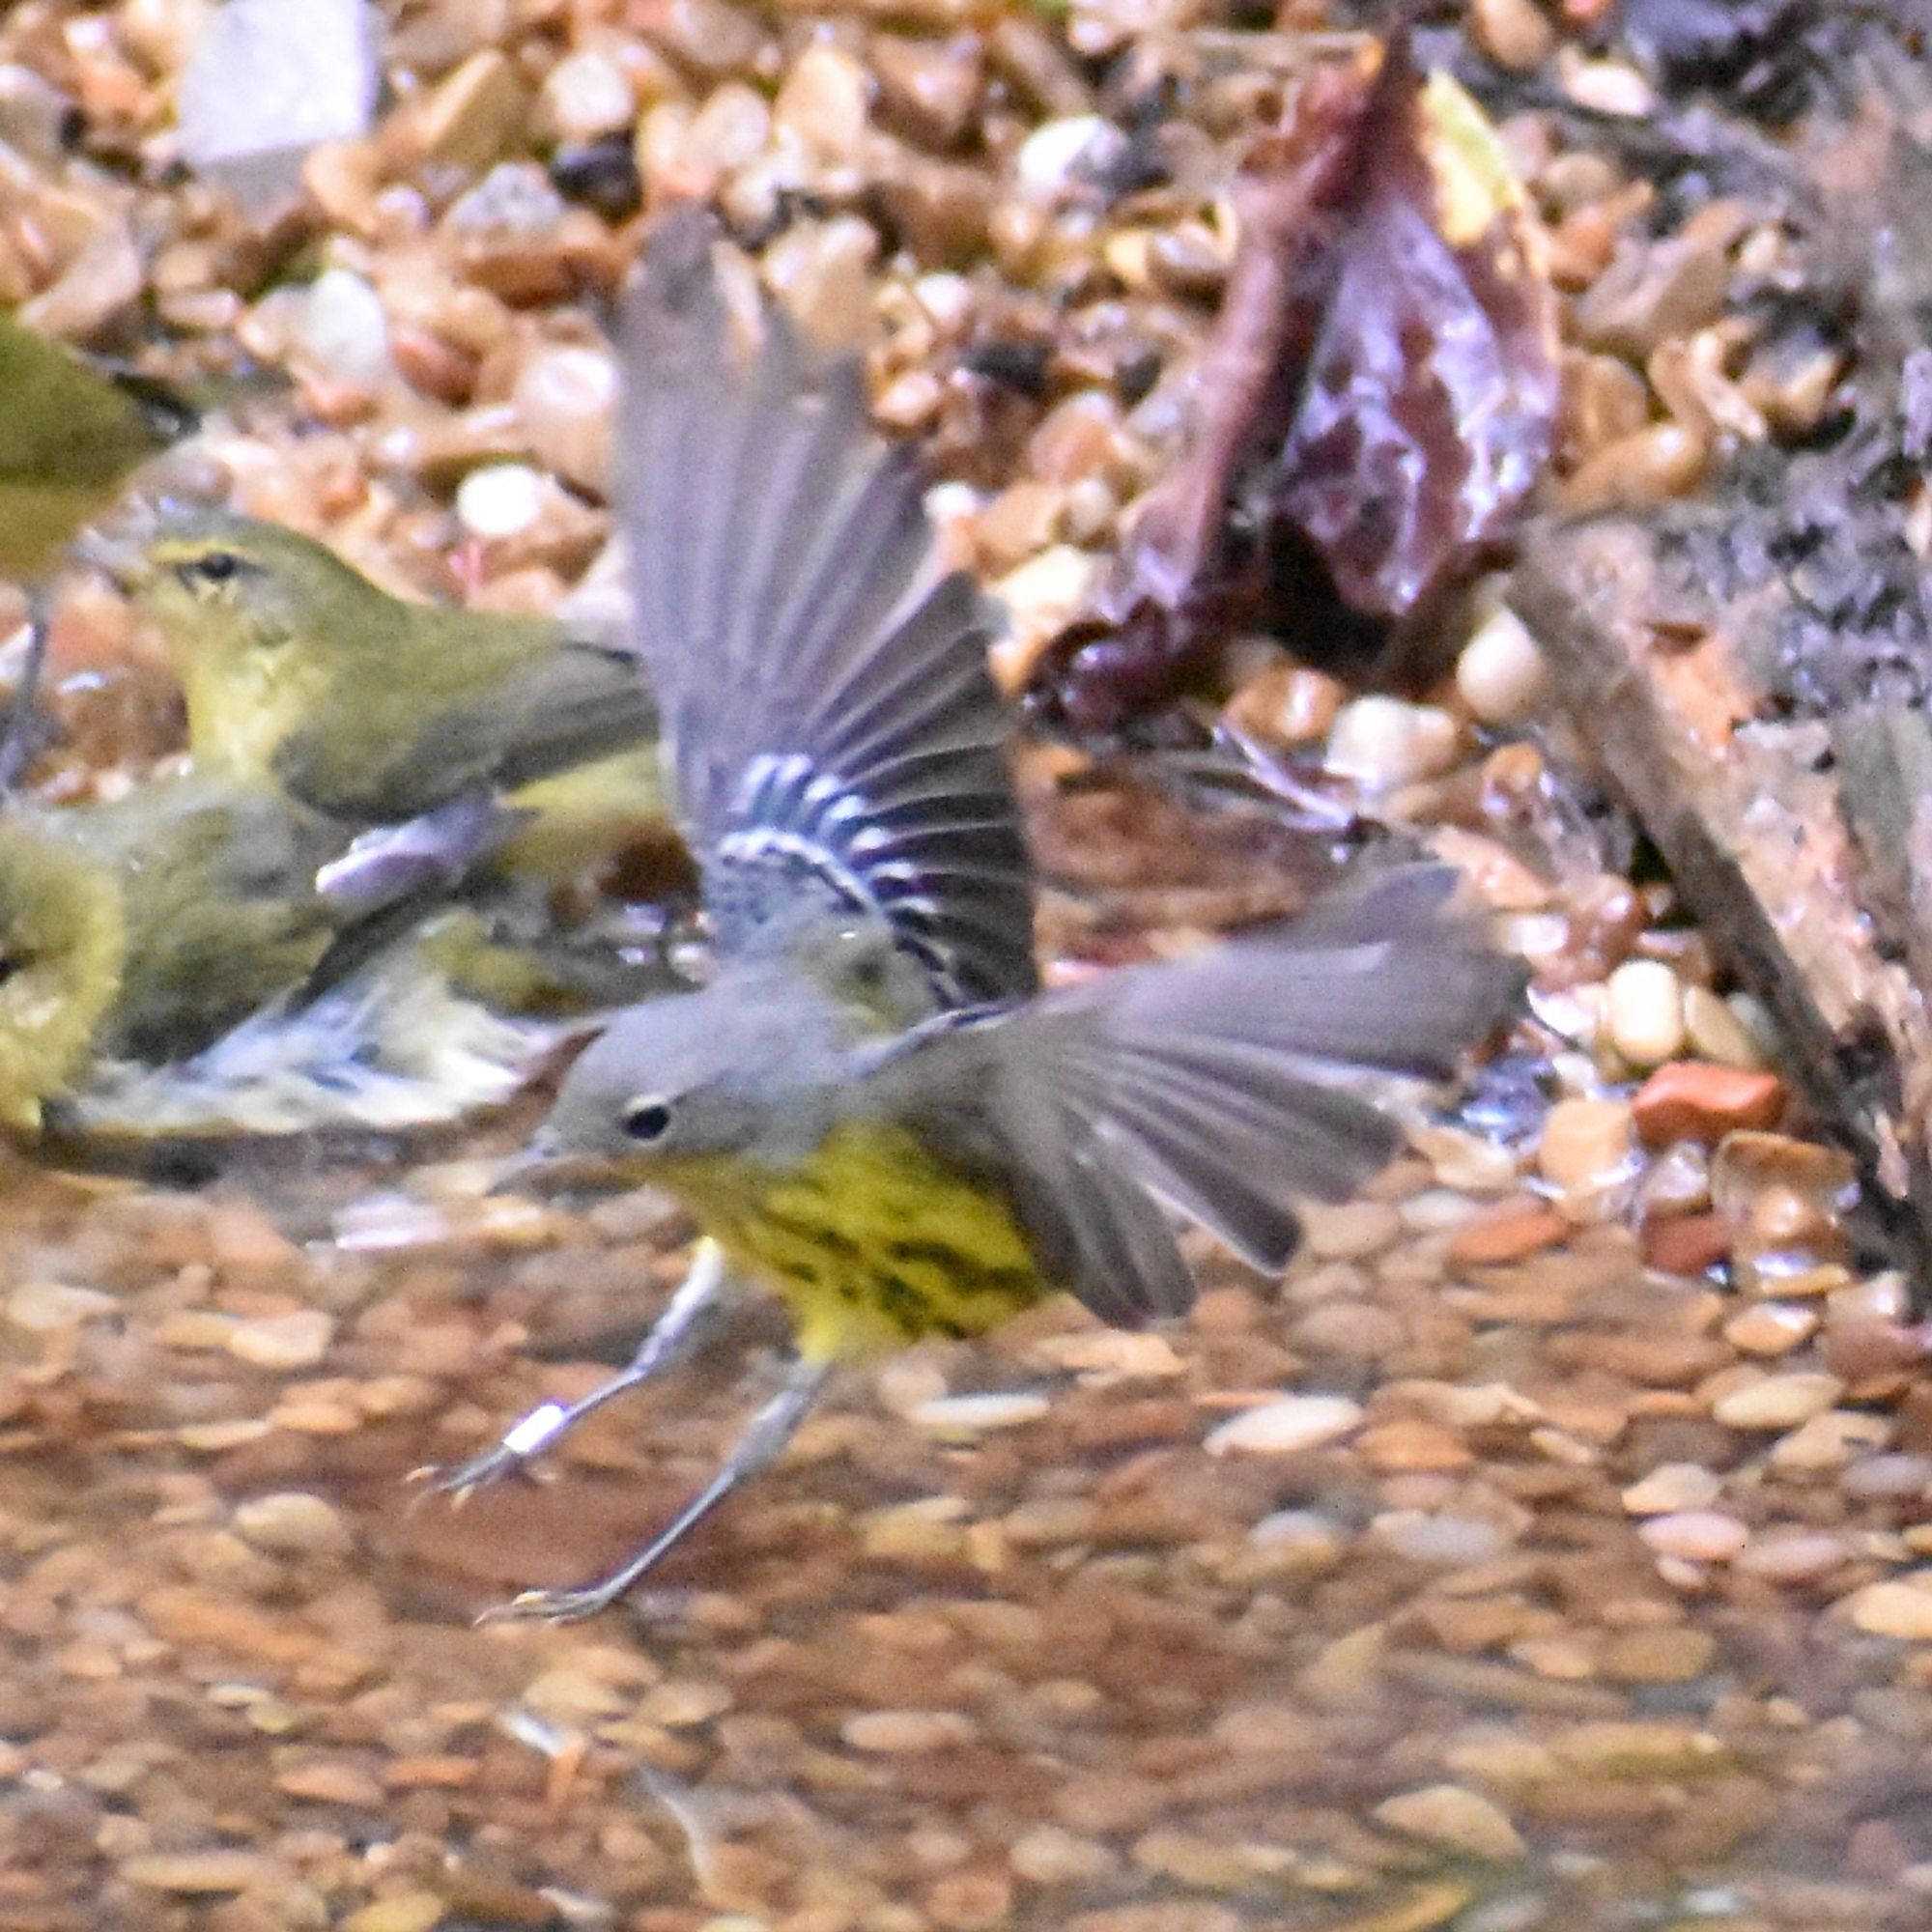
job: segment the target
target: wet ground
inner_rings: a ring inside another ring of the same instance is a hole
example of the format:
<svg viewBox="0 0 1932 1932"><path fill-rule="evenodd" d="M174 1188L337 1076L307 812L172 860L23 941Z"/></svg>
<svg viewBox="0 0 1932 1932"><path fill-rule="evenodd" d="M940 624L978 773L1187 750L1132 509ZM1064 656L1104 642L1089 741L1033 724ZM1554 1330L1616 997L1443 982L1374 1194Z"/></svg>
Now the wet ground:
<svg viewBox="0 0 1932 1932"><path fill-rule="evenodd" d="M1932 1402L1908 1378L1897 1278L1851 1266L1830 1212L1843 1168L1802 1141L1734 1132L1712 1179L1689 1137L1649 1154L1613 1090L1568 1100L1511 1156L1492 1128L1537 1121L1505 1065L1477 1086L1472 1127L1438 1119L1365 1201L1312 1216L1307 1251L1276 1289L1200 1250L1208 1293L1175 1335L1122 1337L1056 1303L982 1346L928 1348L845 1378L779 1470L693 1539L632 1607L573 1630L473 1623L521 1586L579 1581L630 1548L700 1482L771 1375L777 1330L755 1313L702 1364L586 1425L546 1472L453 1507L406 1478L481 1448L526 1406L589 1387L676 1279L680 1228L648 1199L577 1214L482 1195L482 1160L385 1172L310 1153L187 1192L13 1172L0 1242L0 1536L2 1923L37 1927L559 1925L885 1932L1021 1925L1110 1932L1692 1925L1850 1929L1932 1923ZM1700 1272L1722 1223L1738 1284Z"/></svg>
<svg viewBox="0 0 1932 1932"><path fill-rule="evenodd" d="M581 1394L617 1362L678 1279L687 1230L650 1201L571 1214L482 1191L523 1119L432 1148L257 1152L172 1189L8 1165L0 1223L0 1927L37 1932L613 1926L631 1931L1575 1932L1632 1925L1821 1932L1932 1926L1932 1387L1905 1283L1846 1228L1850 1171L1790 1101L1776 1047L1600 795L1587 748L1492 582L1442 620L1453 679L1402 703L1257 645L1232 654L1230 716L1283 767L1284 815L1358 812L1462 865L1538 973L1537 1016L1362 1203L1318 1214L1285 1282L1258 1282L1198 1245L1207 1294L1178 1333L1123 1338L1057 1303L981 1346L924 1349L842 1379L779 1469L695 1537L632 1607L568 1631L474 1622L524 1586L582 1581L655 1528L706 1476L774 1372L771 1321L574 1435L545 1473L453 1507L407 1478L477 1452L532 1403ZM79 115L84 151L14 115L0 283L77 341L151 317L188 361L285 365L298 386L207 439L244 508L296 522L412 589L551 609L605 543L607 367L592 313L630 257L640 197L712 198L781 299L818 335L866 342L881 418L927 439L947 537L1015 616L995 666L1013 688L1104 567L1129 506L1175 459L1191 364L1226 276L1228 176L1328 27L1362 11L1077 0L1069 14L915 0L861 17L704 1L396 7L384 127L319 158L287 274L173 163L169 89L193 37L193 6L133 0L121 9L0 9L12 95ZM1592 1L1480 0L1431 46L1472 75L1545 221L1567 343L1551 501L1628 508L1691 493L1742 450L1767 473L1840 411L1849 364L1781 201L1752 198L1757 139L1697 158L1648 148L1658 87ZM1087 792L1038 813L1046 867L1090 889L1048 904L1043 952L1109 960L1169 924L1214 926L1299 901L1307 843L1250 814L1193 844L1157 810ZM83 762L140 765L170 704L100 598L71 600L54 662ZM1089 166L1154 128L1165 180ZM1029 768L1037 798L1084 762L1058 753Z"/></svg>

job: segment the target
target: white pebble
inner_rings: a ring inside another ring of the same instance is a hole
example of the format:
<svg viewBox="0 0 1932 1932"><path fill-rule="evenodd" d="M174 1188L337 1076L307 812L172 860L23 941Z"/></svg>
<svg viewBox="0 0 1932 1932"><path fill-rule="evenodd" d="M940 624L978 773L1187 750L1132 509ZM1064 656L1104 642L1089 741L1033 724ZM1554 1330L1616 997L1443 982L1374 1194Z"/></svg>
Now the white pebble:
<svg viewBox="0 0 1932 1932"><path fill-rule="evenodd" d="M617 395L615 360L607 350L576 345L555 345L534 352L519 370L511 400L536 457L567 482L602 495L609 485L611 425Z"/></svg>
<svg viewBox="0 0 1932 1932"><path fill-rule="evenodd" d="M1742 1551L1749 1542L1748 1530L1741 1520L1713 1510L1690 1510L1652 1518L1640 1525L1638 1535L1660 1556L1676 1557L1689 1562L1705 1563L1727 1561Z"/></svg>
<svg viewBox="0 0 1932 1932"><path fill-rule="evenodd" d="M1208 1453L1293 1454L1337 1440L1358 1429L1365 1413L1357 1403L1339 1396L1305 1395L1291 1397L1241 1412L1209 1433L1204 1445Z"/></svg>
<svg viewBox="0 0 1932 1932"><path fill-rule="evenodd" d="M1729 1391L1713 1405L1714 1418L1728 1427L1751 1430L1790 1430L1830 1409L1845 1388L1839 1378L1823 1372L1796 1372L1765 1378Z"/></svg>
<svg viewBox="0 0 1932 1932"><path fill-rule="evenodd" d="M1656 1516L1704 1508L1717 1500L1723 1487L1717 1473L1700 1464L1680 1463L1661 1464L1637 1482L1622 1491L1622 1506L1632 1515Z"/></svg>
<svg viewBox="0 0 1932 1932"><path fill-rule="evenodd" d="M910 1411L909 1419L918 1427L946 1440L967 1440L990 1432L1026 1425L1043 1418L1051 1406L1044 1395L1000 1392L973 1395L942 1397L922 1404Z"/></svg>
<svg viewBox="0 0 1932 1932"><path fill-rule="evenodd" d="M1637 1068L1654 1068L1683 1053L1686 1041L1683 993L1679 980L1670 965L1659 960L1632 959L1615 969L1606 984L1606 1013L1611 1041L1622 1058Z"/></svg>
<svg viewBox="0 0 1932 1932"><path fill-rule="evenodd" d="M1476 1565L1492 1559L1508 1548L1509 1540L1497 1526L1486 1520L1410 1509L1384 1512L1372 1519L1371 1529L1379 1541L1397 1554L1412 1561L1449 1565Z"/></svg>
<svg viewBox="0 0 1932 1932"><path fill-rule="evenodd" d="M239 1505L234 1512L234 1527L245 1541L270 1553L293 1555L344 1555L353 1548L353 1535L339 1512L323 1498L304 1492L285 1492L253 1498Z"/></svg>
<svg viewBox="0 0 1932 1932"><path fill-rule="evenodd" d="M546 78L539 103L540 121L562 141L582 143L629 128L636 111L635 96L621 67L603 54L587 51L569 55L556 63Z"/></svg>
<svg viewBox="0 0 1932 1932"><path fill-rule="evenodd" d="M1846 1609L1857 1628L1869 1634L1913 1641L1932 1641L1932 1573L1920 1571L1906 1577L1868 1584L1846 1600Z"/></svg>
<svg viewBox="0 0 1932 1932"><path fill-rule="evenodd" d="M540 473L525 464L503 463L479 468L465 478L456 495L455 511L462 526L474 536L486 540L510 538L527 530L540 517L544 505L543 479Z"/></svg>
<svg viewBox="0 0 1932 1932"><path fill-rule="evenodd" d="M1014 168L1021 192L1032 199L1050 202L1089 185L1124 156L1128 138L1114 125L1098 116L1087 115L1048 122L1037 128L1020 148Z"/></svg>
<svg viewBox="0 0 1932 1932"><path fill-rule="evenodd" d="M1474 716L1486 724L1502 727L1520 724L1537 713L1548 691L1547 668L1536 639L1516 613L1506 606L1500 606L1474 632L1461 653L1456 672L1458 691Z"/></svg>
<svg viewBox="0 0 1932 1932"><path fill-rule="evenodd" d="M351 388L378 390L391 375L387 319L379 294L369 282L349 269L335 268L326 270L311 287L296 323L297 340L319 373Z"/></svg>
<svg viewBox="0 0 1932 1932"><path fill-rule="evenodd" d="M74 1327L115 1311L119 1305L115 1297L99 1291L52 1282L24 1282L8 1298L7 1315L15 1326L37 1334Z"/></svg>
<svg viewBox="0 0 1932 1932"><path fill-rule="evenodd" d="M278 1316L253 1318L240 1322L228 1336L225 1345L229 1353L255 1366L279 1370L294 1370L315 1366L324 1358L335 1333L335 1320L320 1310L303 1310Z"/></svg>
<svg viewBox="0 0 1932 1932"><path fill-rule="evenodd" d="M1340 711L1330 734L1325 761L1331 770L1375 789L1386 789L1442 774L1456 762L1459 735L1454 718L1440 708L1411 704L1390 696L1374 695L1354 699Z"/></svg>
<svg viewBox="0 0 1932 1932"><path fill-rule="evenodd" d="M922 1754L969 1744L979 1736L978 1726L966 1714L951 1711L889 1710L859 1714L847 1719L841 1727L841 1738L853 1748L878 1754Z"/></svg>

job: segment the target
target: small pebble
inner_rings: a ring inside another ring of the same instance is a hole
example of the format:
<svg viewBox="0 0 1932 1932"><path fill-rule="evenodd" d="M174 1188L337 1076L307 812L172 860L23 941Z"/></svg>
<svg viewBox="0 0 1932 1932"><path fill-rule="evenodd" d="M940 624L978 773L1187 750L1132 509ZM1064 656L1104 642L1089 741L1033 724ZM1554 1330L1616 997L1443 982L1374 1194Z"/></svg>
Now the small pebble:
<svg viewBox="0 0 1932 1932"><path fill-rule="evenodd" d="M340 1921L340 1932L429 1932L443 1920L450 1905L437 1893L419 1889L382 1898L349 1915Z"/></svg>
<svg viewBox="0 0 1932 1932"><path fill-rule="evenodd" d="M466 476L456 494L455 508L458 520L470 534L486 541L507 539L521 534L535 526L545 506L545 480L540 472L525 464L507 463L484 466Z"/></svg>
<svg viewBox="0 0 1932 1932"><path fill-rule="evenodd" d="M29 1281L14 1289L6 1300L7 1317L13 1324L31 1333L47 1333L74 1327L116 1312L120 1305L113 1295L99 1291L61 1283Z"/></svg>
<svg viewBox="0 0 1932 1932"><path fill-rule="evenodd" d="M1724 1339L1748 1355L1780 1356L1803 1345L1817 1331L1821 1319L1816 1309L1795 1303L1761 1301L1748 1306L1723 1323Z"/></svg>
<svg viewBox="0 0 1932 1932"><path fill-rule="evenodd" d="M979 1737L979 1726L965 1714L949 1711L894 1710L865 1713L846 1719L839 1733L849 1747L870 1753L894 1755L917 1755L952 1748L973 1743Z"/></svg>
<svg viewBox="0 0 1932 1932"><path fill-rule="evenodd" d="M1728 1002L1707 987L1692 985L1685 989L1685 1019L1690 1045L1696 1054L1720 1065L1750 1071L1762 1070L1764 1055Z"/></svg>
<svg viewBox="0 0 1932 1932"><path fill-rule="evenodd" d="M1469 26L1480 46L1499 65L1516 72L1529 72L1543 64L1557 48L1556 29L1533 0L1473 0L1469 10Z"/></svg>
<svg viewBox="0 0 1932 1932"><path fill-rule="evenodd" d="M1736 1567L1742 1572L1777 1583L1811 1582L1835 1571L1850 1555L1843 1538L1831 1532L1788 1528L1773 1530L1756 1538L1737 1559Z"/></svg>
<svg viewBox="0 0 1932 1932"><path fill-rule="evenodd" d="M1867 1585L1845 1600L1844 1607L1856 1627L1871 1634L1932 1643L1932 1572L1920 1571L1903 1578L1883 1581Z"/></svg>
<svg viewBox="0 0 1932 1932"><path fill-rule="evenodd" d="M593 50L566 55L550 70L538 99L538 114L543 127L559 141L584 143L630 127L636 113L636 101L630 82L618 63Z"/></svg>
<svg viewBox="0 0 1932 1932"><path fill-rule="evenodd" d="M186 1895L233 1893L248 1889L272 1878L278 1867L261 1853L236 1850L210 1849L202 1851L153 1854L129 1859L118 1866L118 1877L141 1889Z"/></svg>
<svg viewBox="0 0 1932 1932"><path fill-rule="evenodd" d="M1396 1554L1415 1562L1470 1567L1490 1561L1508 1548L1510 1539L1495 1524L1482 1520L1413 1510L1385 1511L1374 1519L1370 1527L1378 1539Z"/></svg>
<svg viewBox="0 0 1932 1932"><path fill-rule="evenodd" d="M1473 1790L1454 1784L1439 1784L1394 1796L1375 1807L1374 1818L1390 1829L1465 1856L1498 1862L1518 1861L1525 1855L1526 1847L1507 1814L1490 1799Z"/></svg>
<svg viewBox="0 0 1932 1932"><path fill-rule="evenodd" d="M1784 1086L1776 1074L1696 1061L1679 1061L1659 1068L1646 1080L1631 1103L1636 1128L1646 1145L1660 1147L1680 1139L1693 1139L1710 1146L1740 1129L1762 1130L1774 1125L1783 1111ZM1620 969L1618 977L1646 962L1634 962Z"/></svg>
<svg viewBox="0 0 1932 1932"><path fill-rule="evenodd" d="M1671 1556L1698 1564L1729 1561L1747 1546L1750 1534L1743 1521L1714 1510L1690 1510L1653 1517L1643 1522L1638 1531L1644 1542L1661 1556Z"/></svg>
<svg viewBox="0 0 1932 1932"><path fill-rule="evenodd" d="M1725 1426L1742 1429L1781 1431L1794 1428L1832 1407L1845 1386L1836 1377L1822 1373L1793 1373L1765 1378L1726 1393L1712 1406L1715 1418Z"/></svg>
<svg viewBox="0 0 1932 1932"><path fill-rule="evenodd" d="M1632 1108L1623 1100L1575 1097L1559 1101L1548 1113L1538 1153L1538 1166L1545 1179L1567 1191L1611 1183L1627 1175L1633 1158Z"/></svg>
<svg viewBox="0 0 1932 1932"><path fill-rule="evenodd" d="M1656 1516L1703 1509L1718 1499L1722 1491L1721 1479L1713 1471L1699 1464L1678 1463L1662 1464L1622 1492L1622 1505L1630 1515Z"/></svg>
<svg viewBox="0 0 1932 1932"><path fill-rule="evenodd" d="M1682 1052L1686 1040L1681 984L1675 972L1663 961L1638 958L1620 964L1606 981L1606 1017L1611 1042L1626 1062L1638 1068L1655 1068Z"/></svg>
<svg viewBox="0 0 1932 1932"><path fill-rule="evenodd" d="M1707 1632L1685 1624L1619 1632L1605 1646L1598 1662L1603 1675L1615 1682L1636 1685L1688 1683L1707 1673L1717 1657L1718 1645Z"/></svg>
<svg viewBox="0 0 1932 1932"><path fill-rule="evenodd" d="M337 1328L333 1318L319 1310L300 1310L278 1316L254 1318L238 1323L225 1338L226 1351L251 1365L273 1370L290 1371L313 1367L325 1358Z"/></svg>
<svg viewBox="0 0 1932 1932"><path fill-rule="evenodd" d="M1379 791L1441 775L1455 764L1459 750L1459 731L1451 714L1435 707L1410 704L1390 696L1373 695L1352 700L1342 708L1329 734L1326 762L1330 770Z"/></svg>
<svg viewBox="0 0 1932 1932"><path fill-rule="evenodd" d="M1091 1884L1110 1877L1118 1870L1119 1859L1108 1846L1092 1838L1083 1837L1056 1826L1045 1825L1025 1832L1012 1842L1008 1860L1016 1876L1041 1886L1067 1886Z"/></svg>
<svg viewBox="0 0 1932 1932"><path fill-rule="evenodd" d="M1336 1441L1356 1431L1365 1417L1358 1404L1339 1396L1306 1395L1288 1398L1247 1410L1217 1427L1206 1437L1204 1446L1210 1455L1225 1455L1234 1453L1290 1455Z"/></svg>
<svg viewBox="0 0 1932 1932"><path fill-rule="evenodd" d="M320 375L355 390L373 391L381 388L392 374L387 320L380 296L367 280L348 269L331 268L319 276L309 290L296 320L296 341Z"/></svg>
<svg viewBox="0 0 1932 1932"><path fill-rule="evenodd" d="M1308 1250L1314 1257L1323 1260L1357 1260L1373 1256L1392 1244L1402 1233L1402 1217L1396 1208L1385 1202L1363 1200L1335 1205L1309 1203L1301 1212Z"/></svg>
<svg viewBox="0 0 1932 1932"><path fill-rule="evenodd" d="M1019 1392L995 1392L980 1394L944 1397L923 1403L910 1411L909 1418L917 1428L947 1441L968 1441L988 1433L1024 1426L1038 1421L1050 1413L1050 1401L1043 1395Z"/></svg>
<svg viewBox="0 0 1932 1932"><path fill-rule="evenodd" d="M848 164L856 160L867 130L870 80L864 67L850 55L829 43L813 43L801 51L776 99L773 116L776 132L796 141L823 161Z"/></svg>
<svg viewBox="0 0 1932 1932"><path fill-rule="evenodd" d="M1022 195L1047 204L1086 192L1125 158L1129 141L1118 127L1100 116L1085 115L1045 123L1029 135L1020 148L1015 163L1015 177Z"/></svg>
<svg viewBox="0 0 1932 1932"><path fill-rule="evenodd" d="M342 1556L354 1547L354 1535L341 1514L325 1499L304 1492L284 1492L251 1499L237 1506L233 1519L236 1531L257 1548L279 1555Z"/></svg>
<svg viewBox="0 0 1932 1932"><path fill-rule="evenodd" d="M1482 623L1460 653L1456 674L1458 691L1475 718L1495 728L1520 724L1538 712L1548 691L1548 670L1536 639L1513 610L1502 604Z"/></svg>
<svg viewBox="0 0 1932 1932"><path fill-rule="evenodd" d="M511 399L535 457L568 483L601 496L609 488L611 422L617 392L615 360L608 351L574 344L543 348L527 357L519 372Z"/></svg>

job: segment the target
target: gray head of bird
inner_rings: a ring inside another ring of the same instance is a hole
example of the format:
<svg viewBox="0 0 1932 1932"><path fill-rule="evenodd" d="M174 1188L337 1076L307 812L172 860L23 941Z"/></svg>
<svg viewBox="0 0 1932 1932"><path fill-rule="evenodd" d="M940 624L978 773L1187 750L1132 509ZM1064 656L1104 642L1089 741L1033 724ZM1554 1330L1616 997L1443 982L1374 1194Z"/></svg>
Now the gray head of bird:
<svg viewBox="0 0 1932 1932"><path fill-rule="evenodd" d="M727 1156L780 1169L804 1157L822 1140L834 1122L848 1047L841 1009L807 983L779 970L741 966L698 992L671 996L626 1009L596 1038L570 1068L548 1120L505 1181L520 1185L624 1185L653 1179L675 1179L678 1167Z"/></svg>

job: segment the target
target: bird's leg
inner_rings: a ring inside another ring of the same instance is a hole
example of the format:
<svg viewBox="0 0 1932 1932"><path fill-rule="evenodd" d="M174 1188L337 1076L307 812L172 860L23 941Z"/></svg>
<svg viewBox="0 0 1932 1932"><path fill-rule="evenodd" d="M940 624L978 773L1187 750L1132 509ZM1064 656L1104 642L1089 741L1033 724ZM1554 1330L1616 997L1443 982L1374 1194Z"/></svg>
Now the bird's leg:
<svg viewBox="0 0 1932 1932"><path fill-rule="evenodd" d="M779 1458L828 1379L831 1364L803 1356L793 1362L783 1386L758 1410L717 1474L658 1536L602 1580L576 1590L525 1592L487 1618L569 1622L594 1616L618 1601L716 1507Z"/></svg>
<svg viewBox="0 0 1932 1932"><path fill-rule="evenodd" d="M492 1448L448 1472L432 1472L431 1492L449 1494L458 1501L526 1466L530 1459L550 1447L590 1413L687 1358L696 1348L709 1328L708 1320L725 1299L730 1277L721 1249L708 1237L698 1243L686 1277L625 1368L569 1405L547 1401L522 1416Z"/></svg>
<svg viewBox="0 0 1932 1932"><path fill-rule="evenodd" d="M50 596L43 585L28 593L28 647L4 726L0 726L0 795L12 791L36 751L33 726L36 714L36 702L51 629Z"/></svg>

